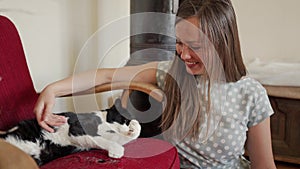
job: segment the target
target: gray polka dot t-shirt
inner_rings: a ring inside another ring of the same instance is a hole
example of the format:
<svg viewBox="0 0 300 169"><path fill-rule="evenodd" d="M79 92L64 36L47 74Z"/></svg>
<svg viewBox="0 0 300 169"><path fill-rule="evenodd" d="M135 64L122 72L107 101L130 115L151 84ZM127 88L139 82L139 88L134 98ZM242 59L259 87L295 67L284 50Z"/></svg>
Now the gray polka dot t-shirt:
<svg viewBox="0 0 300 169"><path fill-rule="evenodd" d="M219 113L220 119L218 126L205 142L189 142L189 139L185 139L178 144L177 147L181 160L181 168L200 168L211 169L215 168L238 169L250 168L250 163L243 157L246 138L248 129L251 127L256 125L273 114L273 111L268 98L266 91L260 83L249 77L245 77L238 81L233 83L227 83L222 86L225 92L226 98L222 111ZM160 62L158 65L158 69L163 71L157 71L156 77L158 86L162 88L164 87L164 82L165 74L170 66L170 62Z"/></svg>

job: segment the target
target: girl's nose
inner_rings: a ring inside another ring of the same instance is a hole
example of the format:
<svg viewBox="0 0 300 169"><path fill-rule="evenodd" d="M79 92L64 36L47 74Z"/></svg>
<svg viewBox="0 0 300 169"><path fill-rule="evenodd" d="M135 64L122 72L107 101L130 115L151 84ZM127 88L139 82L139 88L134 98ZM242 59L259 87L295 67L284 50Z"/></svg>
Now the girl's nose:
<svg viewBox="0 0 300 169"><path fill-rule="evenodd" d="M181 51L180 55L181 59L186 60L186 59L190 59L191 58L190 51L189 47L185 45L183 45Z"/></svg>

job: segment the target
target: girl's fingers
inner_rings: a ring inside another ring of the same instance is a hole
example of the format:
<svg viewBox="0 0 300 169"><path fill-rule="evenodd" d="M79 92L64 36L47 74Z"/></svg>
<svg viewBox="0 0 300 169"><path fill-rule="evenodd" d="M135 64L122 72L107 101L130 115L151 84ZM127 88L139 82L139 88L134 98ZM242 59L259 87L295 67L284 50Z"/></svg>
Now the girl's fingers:
<svg viewBox="0 0 300 169"><path fill-rule="evenodd" d="M43 121L49 125L52 126L59 126L65 123L66 123L66 118L63 116L56 115L51 113L47 113L47 115Z"/></svg>
<svg viewBox="0 0 300 169"><path fill-rule="evenodd" d="M54 129L49 126L45 121L41 121L40 123L39 121L39 124L42 128L51 133L55 132L54 131Z"/></svg>

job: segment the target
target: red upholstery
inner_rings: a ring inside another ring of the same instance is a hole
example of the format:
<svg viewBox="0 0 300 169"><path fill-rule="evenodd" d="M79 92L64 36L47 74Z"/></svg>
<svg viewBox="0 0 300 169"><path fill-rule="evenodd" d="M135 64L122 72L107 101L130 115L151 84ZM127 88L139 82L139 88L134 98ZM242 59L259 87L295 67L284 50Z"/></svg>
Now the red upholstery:
<svg viewBox="0 0 300 169"><path fill-rule="evenodd" d="M12 126L16 124L18 121L34 117L34 114L32 112L34 104L38 96L34 88L27 65L21 41L18 33L14 25L6 18L0 15L0 94L0 129L7 129Z"/></svg>
<svg viewBox="0 0 300 169"><path fill-rule="evenodd" d="M32 111L38 95L34 89L32 81L27 66L26 60L19 35L13 23L7 18L3 16L0 16L0 130L4 130L16 124L20 121L25 119L34 118L34 115ZM94 150L72 154L53 161L41 166L41 169L96 169L105 168L110 169L119 168L138 169L142 168L149 169L166 169L170 168L174 169L179 168L179 162L176 148L164 141L150 138L140 138L125 145L125 156L120 159L113 159L108 157L106 151L102 150Z"/></svg>
<svg viewBox="0 0 300 169"><path fill-rule="evenodd" d="M165 142L157 139L144 138L140 138L135 141L133 141L125 145L125 154L123 158L119 159L113 159L108 157L106 151L102 150L94 150L86 152L82 152L73 154L56 160L45 165L40 168L43 169L61 169L62 164L65 169L72 169L76 168L85 169L83 168L92 169L112 169L116 168L121 169L175 169L179 168L179 162L177 154L177 150L172 145Z"/></svg>

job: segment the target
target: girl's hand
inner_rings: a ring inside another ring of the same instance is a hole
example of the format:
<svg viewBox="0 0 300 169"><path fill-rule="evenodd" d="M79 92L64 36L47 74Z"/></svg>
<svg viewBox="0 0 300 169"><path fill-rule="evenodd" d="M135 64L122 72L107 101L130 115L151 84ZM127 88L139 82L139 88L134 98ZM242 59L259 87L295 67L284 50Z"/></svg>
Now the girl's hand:
<svg viewBox="0 0 300 169"><path fill-rule="evenodd" d="M54 129L50 126L58 126L63 124L66 122L66 118L63 116L56 115L52 113L53 108L55 103L55 96L54 92L52 92L50 88L45 88L40 94L40 95L36 103L34 110L35 115L39 125L44 129L50 132L54 132Z"/></svg>

